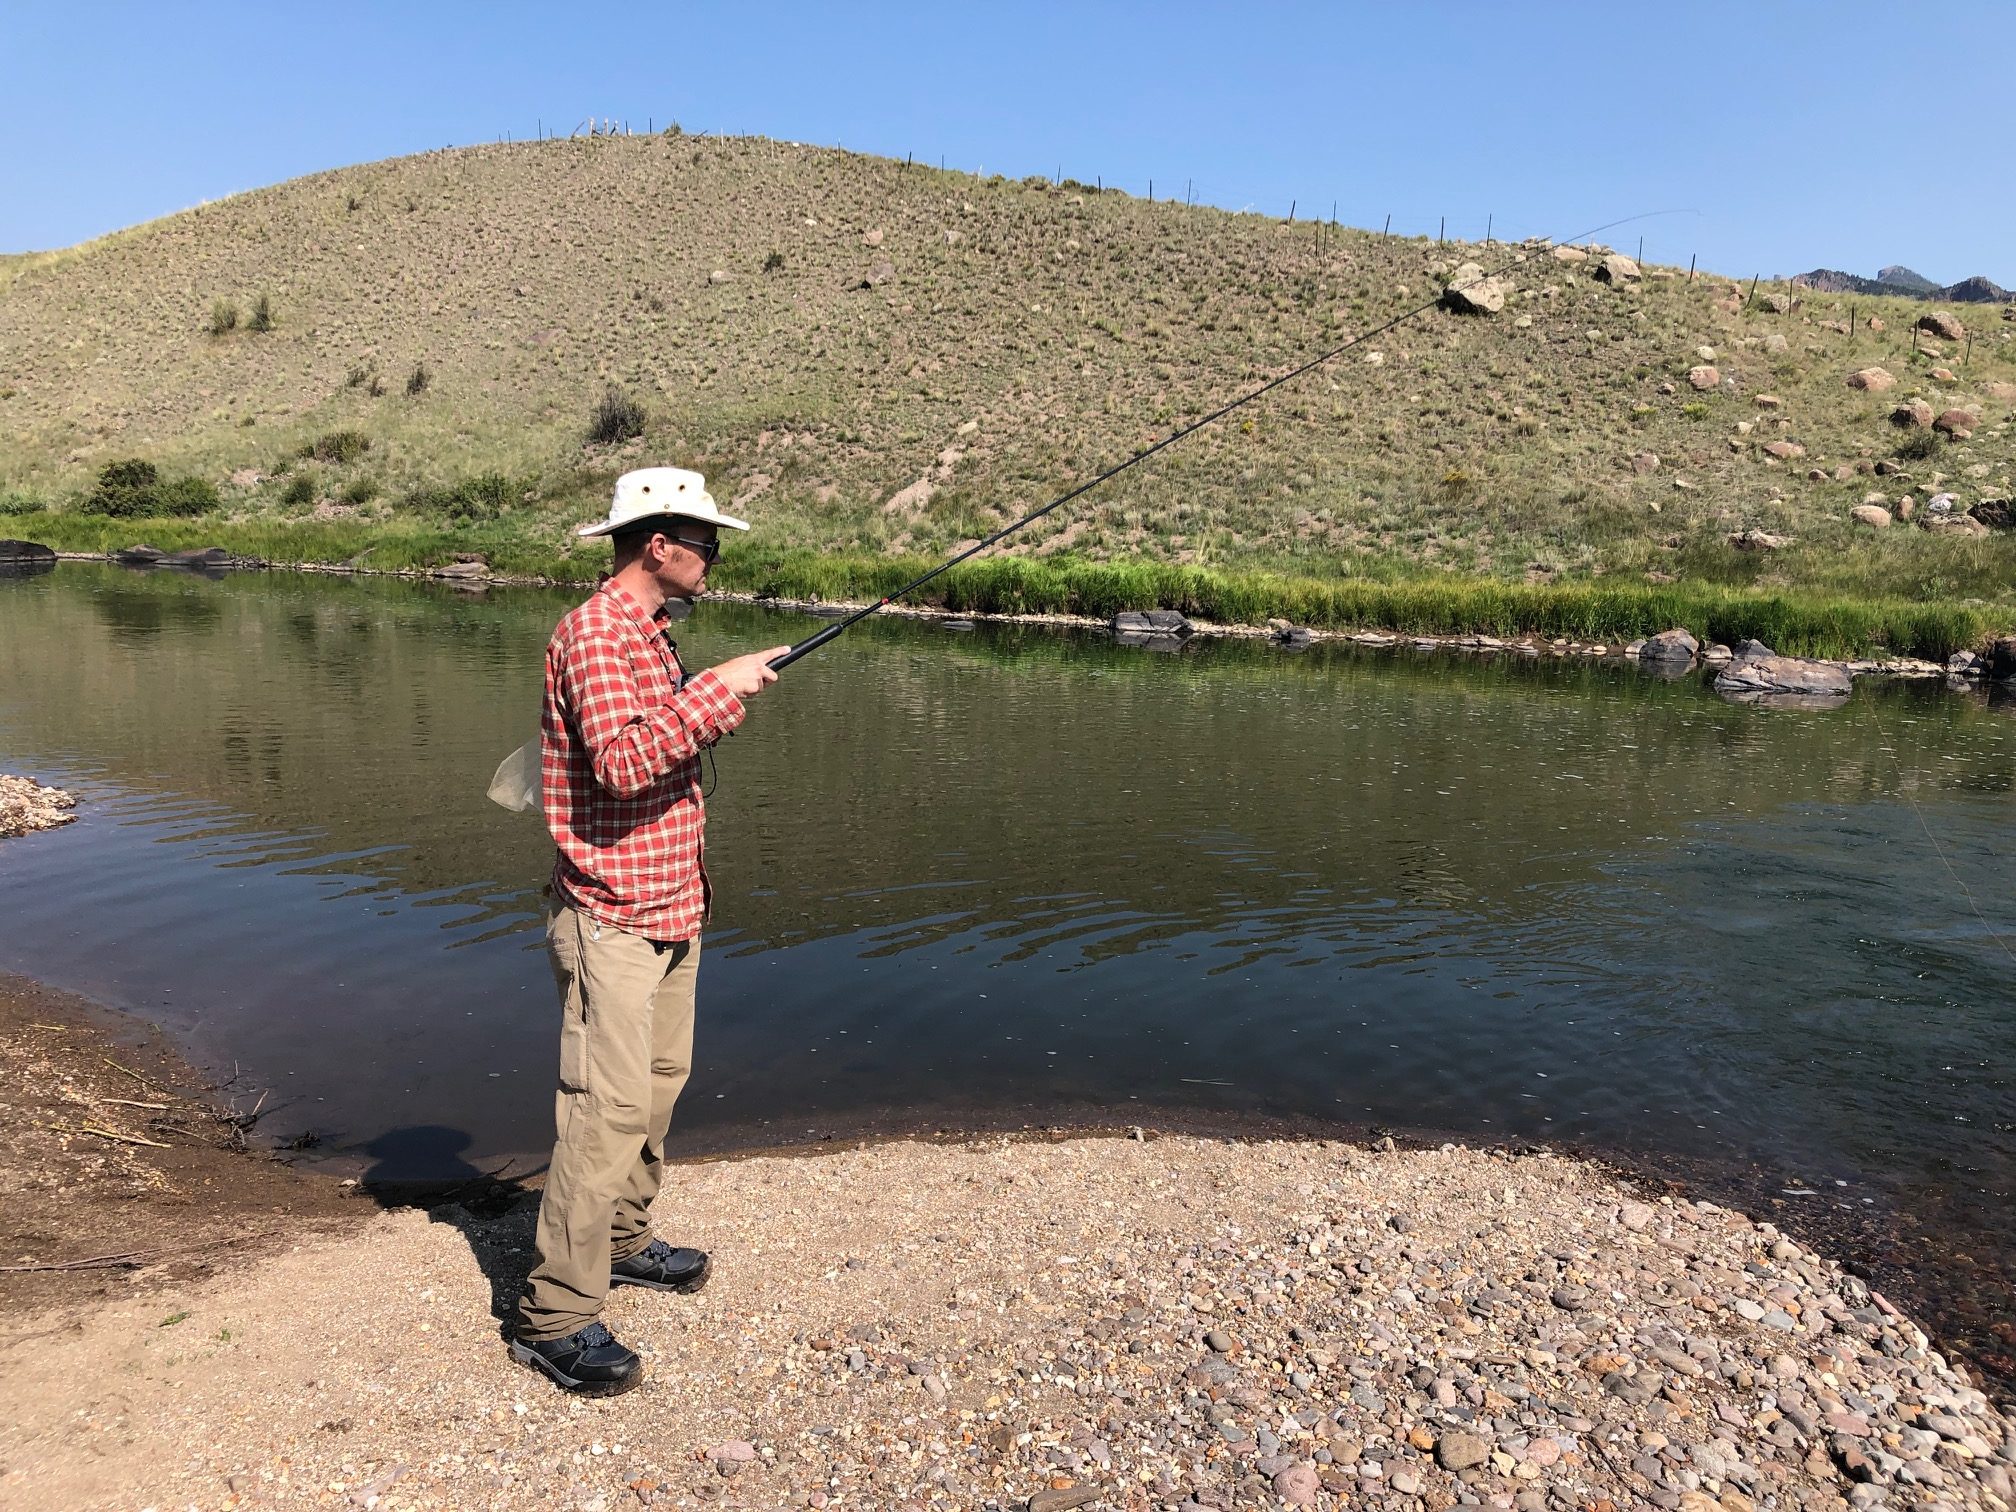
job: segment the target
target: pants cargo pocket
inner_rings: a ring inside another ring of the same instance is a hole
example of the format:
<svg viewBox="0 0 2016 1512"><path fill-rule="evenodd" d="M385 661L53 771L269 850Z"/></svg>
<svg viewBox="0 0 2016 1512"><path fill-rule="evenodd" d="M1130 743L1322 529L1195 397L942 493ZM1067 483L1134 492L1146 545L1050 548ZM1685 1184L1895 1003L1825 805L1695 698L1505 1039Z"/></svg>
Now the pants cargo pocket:
<svg viewBox="0 0 2016 1512"><path fill-rule="evenodd" d="M561 990L562 1010L559 1063L559 1086L564 1092L585 1093L590 1091L589 1031L580 934L583 924L575 910L562 908L548 924L548 945L555 977Z"/></svg>

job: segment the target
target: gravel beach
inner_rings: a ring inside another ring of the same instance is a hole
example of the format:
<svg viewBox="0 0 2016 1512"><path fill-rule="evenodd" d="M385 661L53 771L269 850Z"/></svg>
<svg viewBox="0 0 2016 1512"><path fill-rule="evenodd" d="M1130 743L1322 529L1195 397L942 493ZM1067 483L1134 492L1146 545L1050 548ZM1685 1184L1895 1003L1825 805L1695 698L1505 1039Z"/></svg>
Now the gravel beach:
<svg viewBox="0 0 2016 1512"><path fill-rule="evenodd" d="M0 773L0 839L58 827L75 820L75 798L64 790L43 786L28 778Z"/></svg>
<svg viewBox="0 0 2016 1512"><path fill-rule="evenodd" d="M1505 1508L2006 1507L2016 1431L1887 1301L1771 1229L1709 1204L1640 1199L1596 1166L1555 1156L1178 1137L890 1144L682 1165L657 1206L660 1233L715 1253L715 1280L695 1298L620 1290L607 1319L647 1360L646 1384L613 1401L572 1401L507 1359L499 1322L526 1266L533 1200L384 1211L337 1235L300 1235L220 1274L16 1319L0 1377L0 1501L11 1507L626 1508L640 1506L1115 1509L1488 1506Z"/></svg>

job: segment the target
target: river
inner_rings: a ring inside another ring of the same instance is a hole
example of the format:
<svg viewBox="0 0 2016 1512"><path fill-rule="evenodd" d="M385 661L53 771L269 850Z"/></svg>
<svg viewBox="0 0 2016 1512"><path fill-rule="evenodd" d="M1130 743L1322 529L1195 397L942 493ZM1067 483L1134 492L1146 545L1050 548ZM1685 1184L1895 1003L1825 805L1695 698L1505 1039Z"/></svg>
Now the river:
<svg viewBox="0 0 2016 1512"><path fill-rule="evenodd" d="M2005 1261L2016 1248L2015 942L2006 836L2016 811L2016 707L1933 685L1861 683L1845 706L1819 714L1734 707L1693 679L1668 684L1623 665L1213 640L1160 656L1093 634L879 618L793 668L719 751L708 849L718 906L706 937L696 1071L677 1120L687 1149L786 1143L877 1128L1077 1123L1332 1127L1555 1143L1669 1167L1732 1173L1781 1205L1880 1210L1899 1245L1931 1232ZM244 1097L272 1088L264 1130L321 1158L399 1177L538 1160L549 1140L556 1008L537 929L550 848L535 817L502 812L482 796L493 764L533 731L543 640L576 593L277 574L199 575L72 564L0 583L0 765L79 792L79 824L0 845L0 965L157 1021ZM810 617L713 602L678 629L694 665L805 634Z"/></svg>

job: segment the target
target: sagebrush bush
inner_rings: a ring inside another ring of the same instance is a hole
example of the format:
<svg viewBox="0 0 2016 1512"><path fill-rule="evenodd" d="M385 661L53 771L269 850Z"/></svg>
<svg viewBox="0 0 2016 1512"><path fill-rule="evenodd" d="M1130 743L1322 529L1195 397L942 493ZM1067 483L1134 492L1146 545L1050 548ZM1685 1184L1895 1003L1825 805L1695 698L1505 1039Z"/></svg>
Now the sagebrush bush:
<svg viewBox="0 0 2016 1512"><path fill-rule="evenodd" d="M209 330L212 336L222 336L237 328L239 321L239 312L235 303L221 298L213 302L210 315Z"/></svg>
<svg viewBox="0 0 2016 1512"><path fill-rule="evenodd" d="M163 481L155 465L142 459L121 459L103 467L94 491L81 502L81 511L110 518L193 517L221 508L222 499L215 485L202 478L184 476Z"/></svg>
<svg viewBox="0 0 2016 1512"><path fill-rule="evenodd" d="M169 480L159 485L155 491L154 513L162 516L190 518L206 514L222 508L222 499L216 486L206 479L186 476Z"/></svg>
<svg viewBox="0 0 2016 1512"><path fill-rule="evenodd" d="M618 386L612 384L606 389L591 418L588 439L591 444L615 444L641 436L645 430L647 415L642 405L633 399Z"/></svg>
<svg viewBox="0 0 2016 1512"><path fill-rule="evenodd" d="M282 503L293 506L305 505L314 502L318 492L316 478L310 471L303 470L290 477L281 495Z"/></svg>
<svg viewBox="0 0 2016 1512"><path fill-rule="evenodd" d="M115 518L145 517L154 513L159 470L152 463L141 459L122 459L106 464L101 470L94 490L82 503L83 512Z"/></svg>
<svg viewBox="0 0 2016 1512"><path fill-rule="evenodd" d="M353 479L346 484L341 492L341 497L344 502L353 505L361 505L369 502L377 496L380 490L376 480L368 477L359 477Z"/></svg>
<svg viewBox="0 0 2016 1512"><path fill-rule="evenodd" d="M399 507L405 512L444 520L454 524L468 524L495 520L504 514L517 499L520 489L508 477L497 473L485 473L453 485L420 488L406 495Z"/></svg>
<svg viewBox="0 0 2016 1512"><path fill-rule="evenodd" d="M356 430L342 430L323 434L303 448L301 457L345 466L370 450L371 442L368 436Z"/></svg>
<svg viewBox="0 0 2016 1512"><path fill-rule="evenodd" d="M417 396L427 389L432 379L432 374L422 361L414 366L406 382L406 393L410 396Z"/></svg>
<svg viewBox="0 0 2016 1512"><path fill-rule="evenodd" d="M275 327L275 318L273 314L269 296L263 293L256 299L247 325L249 330L261 333L270 332Z"/></svg>

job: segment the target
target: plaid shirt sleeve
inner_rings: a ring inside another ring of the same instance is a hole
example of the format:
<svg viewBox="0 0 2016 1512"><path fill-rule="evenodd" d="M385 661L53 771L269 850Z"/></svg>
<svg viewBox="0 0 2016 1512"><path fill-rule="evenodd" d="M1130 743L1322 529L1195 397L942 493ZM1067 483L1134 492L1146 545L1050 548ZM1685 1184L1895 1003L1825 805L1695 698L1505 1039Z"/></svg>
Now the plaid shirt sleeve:
<svg viewBox="0 0 2016 1512"><path fill-rule="evenodd" d="M660 706L646 707L626 650L617 635L591 631L571 639L557 669L558 692L573 715L597 784L616 798L634 797L741 723L746 709L711 670L697 674Z"/></svg>

